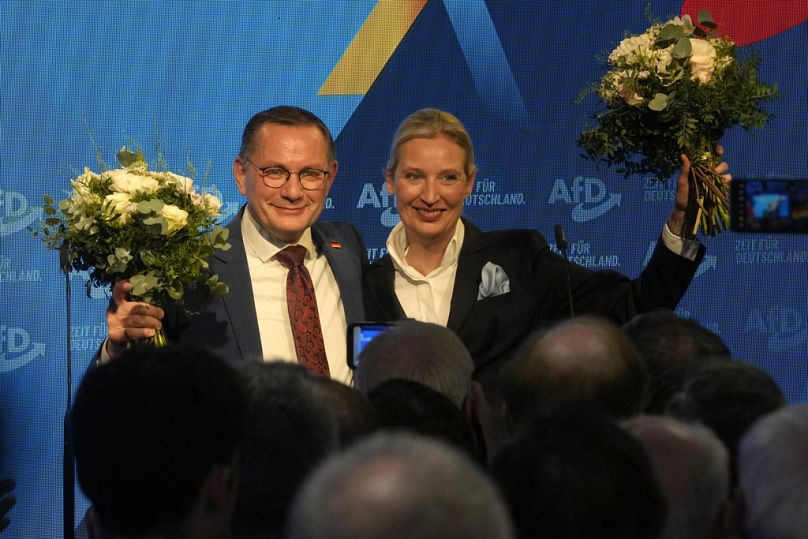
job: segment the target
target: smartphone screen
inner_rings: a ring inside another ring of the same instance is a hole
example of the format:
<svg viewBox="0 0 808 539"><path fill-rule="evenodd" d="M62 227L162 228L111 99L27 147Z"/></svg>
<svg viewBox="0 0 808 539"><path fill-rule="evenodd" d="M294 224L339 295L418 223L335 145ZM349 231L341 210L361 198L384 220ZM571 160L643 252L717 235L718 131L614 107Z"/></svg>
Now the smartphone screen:
<svg viewBox="0 0 808 539"><path fill-rule="evenodd" d="M394 324L391 322L358 322L349 325L347 338L348 350L347 358L350 369L355 369L358 364L359 355L366 345L374 338L392 328Z"/></svg>
<svg viewBox="0 0 808 539"><path fill-rule="evenodd" d="M742 232L785 233L808 233L808 180L776 180L734 179L731 183L730 225L732 230Z"/></svg>

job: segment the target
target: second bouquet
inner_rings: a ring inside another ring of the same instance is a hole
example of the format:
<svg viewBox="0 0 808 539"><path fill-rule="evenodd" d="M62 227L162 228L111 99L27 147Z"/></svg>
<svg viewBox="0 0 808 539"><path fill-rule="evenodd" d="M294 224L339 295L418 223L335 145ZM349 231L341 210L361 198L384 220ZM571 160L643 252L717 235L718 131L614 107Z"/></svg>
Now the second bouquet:
<svg viewBox="0 0 808 539"><path fill-rule="evenodd" d="M661 24L654 24L642 34L627 37L608 56L609 70L594 89L605 104L605 109L592 116L597 125L583 132L578 141L590 159L620 166L625 176L651 174L664 181L679 169L679 154L685 153L692 163L689 183L690 207L697 211L689 217L689 234L694 236L699 225L707 235L715 235L728 226L728 187L714 171L716 156L713 151L726 130L736 124L746 128L761 128L770 116L759 104L776 96L776 85L767 86L759 81L757 71L759 60L754 53L741 61L735 45L729 38L718 34L717 27L709 13L701 11L697 27L687 15Z"/></svg>
<svg viewBox="0 0 808 539"><path fill-rule="evenodd" d="M214 194L195 191L192 179L166 171L150 170L142 152L132 152L124 148L116 155L122 168L96 173L85 167L83 174L71 180L72 188L69 198L57 202L45 195L43 241L48 248L59 249L66 244L72 269L89 271L88 286L110 286L118 280L128 279L134 287L130 294L133 298L157 305L175 302L184 308L183 298L187 287L206 286L213 295L227 294L229 287L210 271L206 259L217 250L228 250L227 230L217 224L222 203ZM162 335L154 340L160 345Z"/></svg>

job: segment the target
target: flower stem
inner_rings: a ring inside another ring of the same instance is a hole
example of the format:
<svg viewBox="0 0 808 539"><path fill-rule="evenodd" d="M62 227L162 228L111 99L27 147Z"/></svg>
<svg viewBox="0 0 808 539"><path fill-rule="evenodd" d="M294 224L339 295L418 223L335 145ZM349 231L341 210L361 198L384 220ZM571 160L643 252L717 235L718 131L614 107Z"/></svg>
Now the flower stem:
<svg viewBox="0 0 808 539"><path fill-rule="evenodd" d="M163 329L158 329L160 330L156 330L155 335L149 338L138 341L128 341L126 347L127 349L132 348L139 346L147 345L155 347L162 347L167 345L168 343L165 333Z"/></svg>
<svg viewBox="0 0 808 539"><path fill-rule="evenodd" d="M714 236L729 228L729 189L722 176L714 171L712 159L708 159L693 161L690 177L691 197L695 194L695 202L698 209L693 229L694 233L701 226L704 234L708 236Z"/></svg>

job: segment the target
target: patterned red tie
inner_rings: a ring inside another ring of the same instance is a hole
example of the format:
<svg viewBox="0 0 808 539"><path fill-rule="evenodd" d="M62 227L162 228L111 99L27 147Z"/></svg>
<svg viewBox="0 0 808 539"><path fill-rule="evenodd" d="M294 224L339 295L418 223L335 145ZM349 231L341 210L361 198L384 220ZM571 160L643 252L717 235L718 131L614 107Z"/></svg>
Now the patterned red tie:
<svg viewBox="0 0 808 539"><path fill-rule="evenodd" d="M330 376L314 288L310 274L303 264L306 251L305 247L298 245L293 245L281 250L276 256L279 262L289 269L286 283L287 303L298 362L315 374L328 377Z"/></svg>

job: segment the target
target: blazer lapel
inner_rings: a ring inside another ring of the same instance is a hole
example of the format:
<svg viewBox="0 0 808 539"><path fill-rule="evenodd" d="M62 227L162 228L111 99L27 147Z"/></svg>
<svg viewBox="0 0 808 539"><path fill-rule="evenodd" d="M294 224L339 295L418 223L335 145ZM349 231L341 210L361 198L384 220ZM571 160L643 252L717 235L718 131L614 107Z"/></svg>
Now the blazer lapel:
<svg viewBox="0 0 808 539"><path fill-rule="evenodd" d="M362 276L361 259L347 245L346 241L332 223L324 222L318 222L312 228L312 235L314 243L320 248L328 261L338 285L347 323L362 321L364 317L364 309L361 286ZM340 248L333 247L336 243Z"/></svg>
<svg viewBox="0 0 808 539"><path fill-rule="evenodd" d="M481 272L485 262L484 249L486 244L486 240L482 232L464 218L465 236L458 263L453 290L447 327L456 332L460 329L470 310L477 299L477 293L481 280Z"/></svg>
<svg viewBox="0 0 808 539"><path fill-rule="evenodd" d="M222 297L223 304L230 324L231 331L243 358L250 359L264 358L262 350L252 287L241 230L241 220L246 207L242 207L237 216L228 224L230 249L226 251L218 251L211 260L211 268L213 272L218 274L221 280L228 284L230 292Z"/></svg>
<svg viewBox="0 0 808 539"><path fill-rule="evenodd" d="M369 308L369 312L377 311L383 320L393 320L407 318L395 293L394 279L395 275L391 257L387 255L369 267L366 273L366 290L367 298L373 310Z"/></svg>

